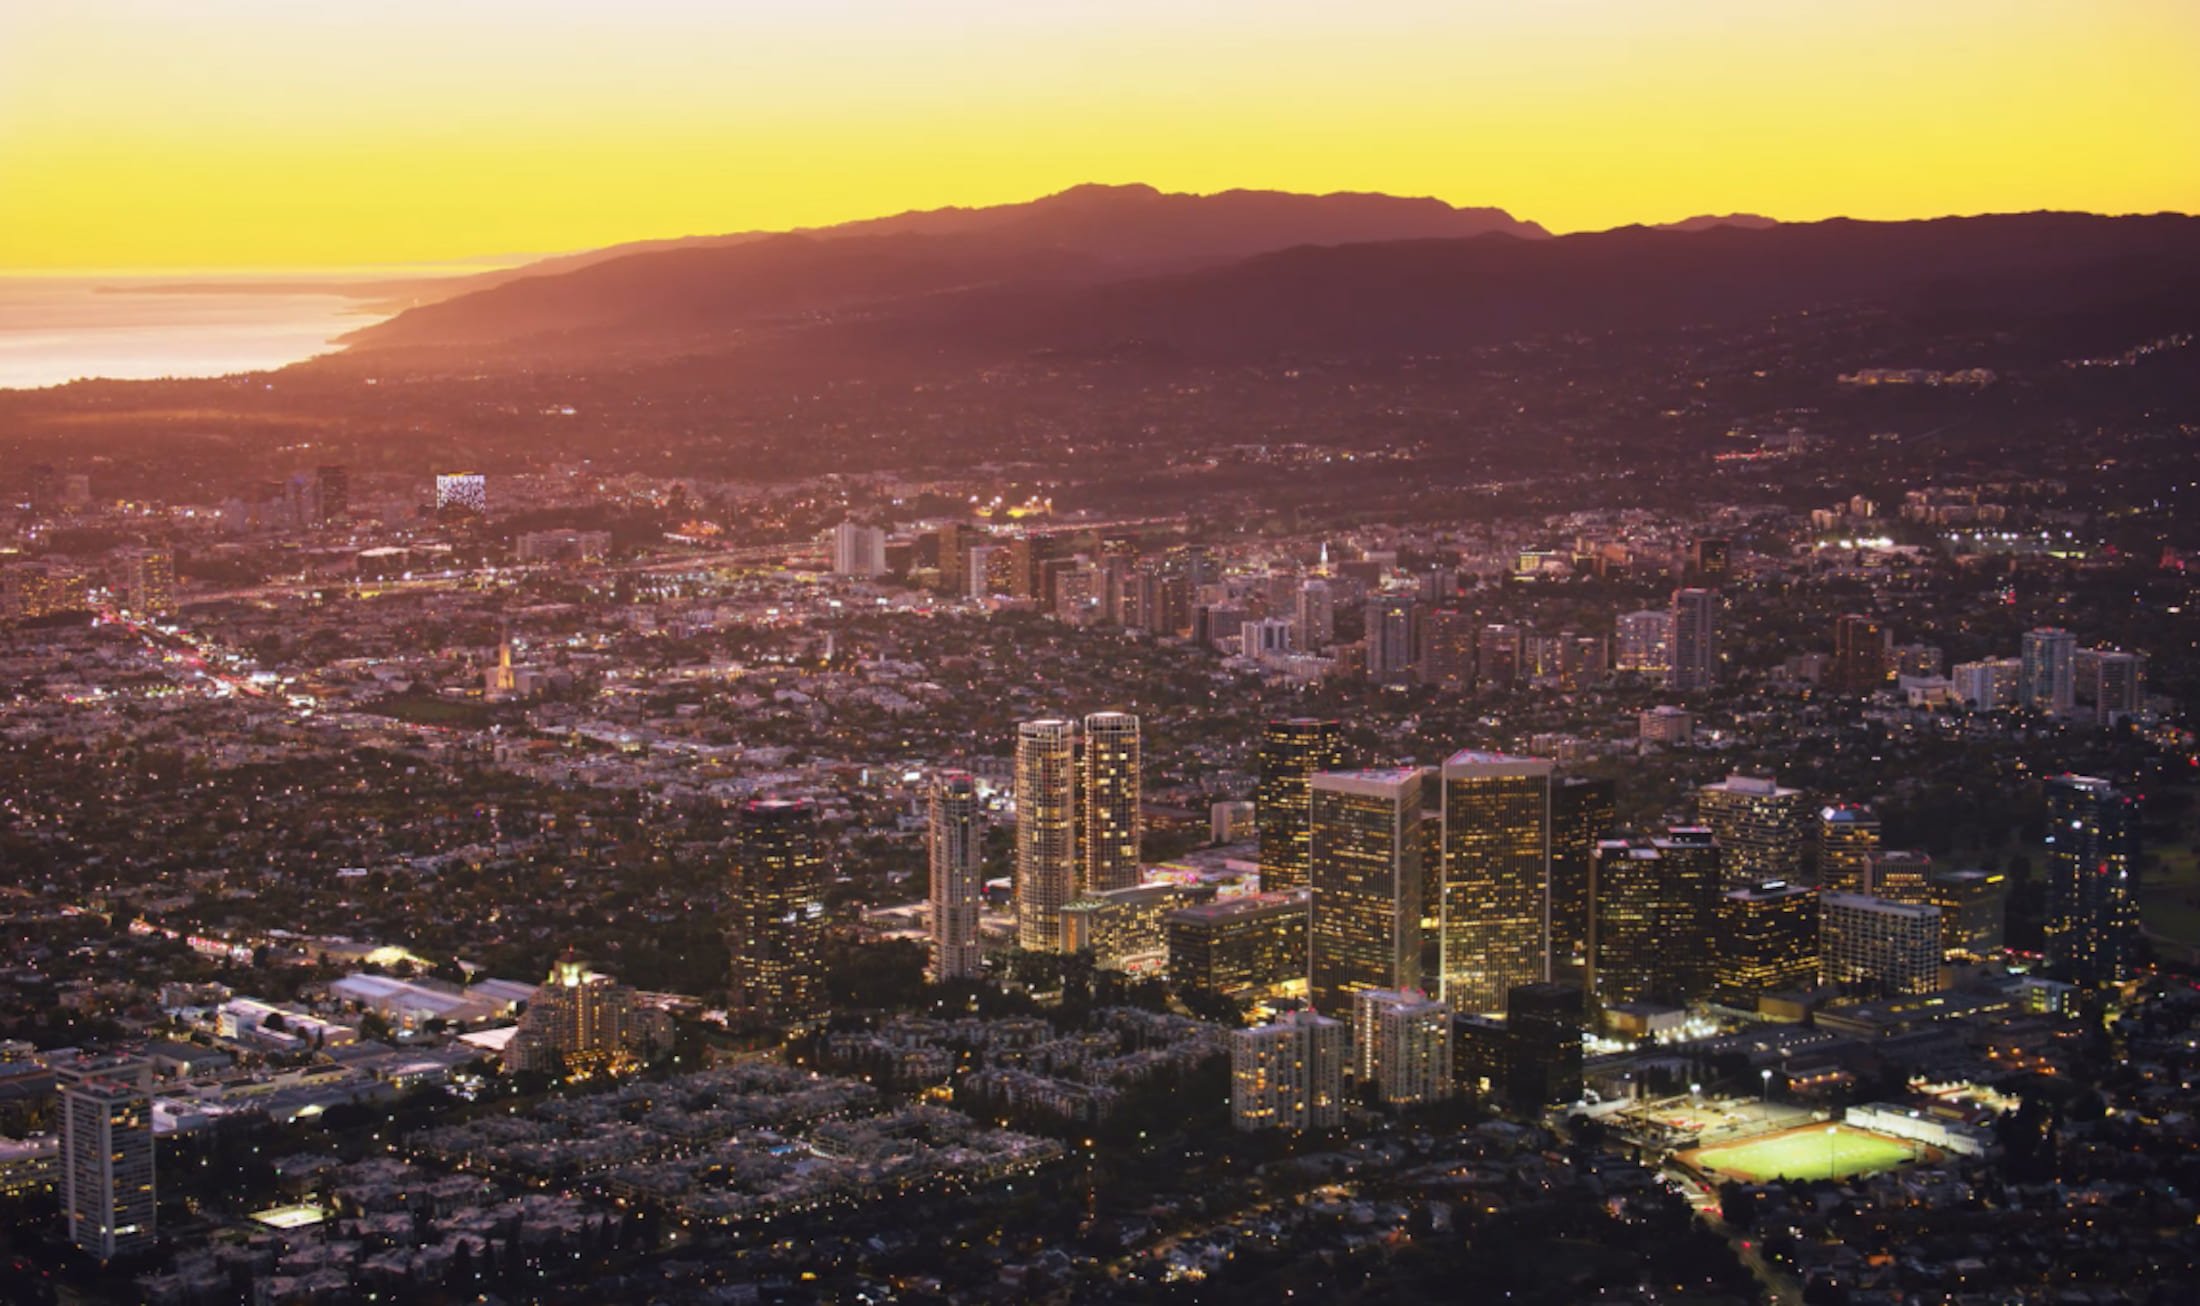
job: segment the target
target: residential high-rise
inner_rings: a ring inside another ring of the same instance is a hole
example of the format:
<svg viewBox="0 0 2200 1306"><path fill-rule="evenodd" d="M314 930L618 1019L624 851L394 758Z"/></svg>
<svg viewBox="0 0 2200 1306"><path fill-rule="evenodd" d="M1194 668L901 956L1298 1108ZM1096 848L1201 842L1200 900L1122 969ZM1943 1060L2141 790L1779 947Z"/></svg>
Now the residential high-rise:
<svg viewBox="0 0 2200 1306"><path fill-rule="evenodd" d="M1261 887L1267 892L1305 886L1308 881L1311 777L1317 772L1343 769L1345 756L1342 727L1338 721L1315 718L1289 718L1266 723L1259 749L1255 818L1259 833Z"/></svg>
<svg viewBox="0 0 2200 1306"><path fill-rule="evenodd" d="M1938 989L1942 955L1940 909L1927 905L1896 903L1860 894L1827 891L1820 896L1820 980L1858 998L1877 999L1930 993Z"/></svg>
<svg viewBox="0 0 2200 1306"><path fill-rule="evenodd" d="M109 586L125 609L140 616L163 615L176 610L176 583L172 551L162 547L119 549L112 557Z"/></svg>
<svg viewBox="0 0 2200 1306"><path fill-rule="evenodd" d="M1231 1032L1232 1120L1238 1130L1285 1129L1301 1131L1334 1127L1342 1116L1342 1068L1346 1057L1347 1030L1342 1022L1305 1011L1287 1014L1271 1024Z"/></svg>
<svg viewBox="0 0 2200 1306"><path fill-rule="evenodd" d="M1477 674L1476 625L1474 614L1449 608L1437 608L1427 613L1424 620L1419 677L1423 683L1456 692L1471 689Z"/></svg>
<svg viewBox="0 0 2200 1306"><path fill-rule="evenodd" d="M1307 980L1310 891L1304 888L1242 896L1178 908L1163 917L1169 982L1180 990L1200 990L1236 997L1267 997L1305 994Z"/></svg>
<svg viewBox="0 0 2200 1306"><path fill-rule="evenodd" d="M1410 685L1415 680L1420 634L1420 609L1412 599L1399 597L1370 599L1366 607L1365 624L1366 665L1368 678L1382 685Z"/></svg>
<svg viewBox="0 0 2200 1306"><path fill-rule="evenodd" d="M1994 960L2004 949L2008 885L2004 873L1978 869L1936 871L1928 879L1928 901L1941 910L1944 960L1963 962Z"/></svg>
<svg viewBox="0 0 2200 1306"><path fill-rule="evenodd" d="M1775 880L1760 885L1728 890L1720 896L1714 991L1727 1002L1752 1010L1765 994L1812 987L1818 980L1818 892L1808 886Z"/></svg>
<svg viewBox="0 0 2200 1306"><path fill-rule="evenodd" d="M930 957L927 976L935 983L978 977L983 969L978 927L983 889L983 818L976 781L967 773L948 770L933 777L929 794L927 835L930 901Z"/></svg>
<svg viewBox="0 0 2200 1306"><path fill-rule="evenodd" d="M1731 574L1731 545L1728 539L1721 537L1700 537L1692 541L1686 567L1688 575L1703 582L1715 586Z"/></svg>
<svg viewBox="0 0 2200 1306"><path fill-rule="evenodd" d="M1633 672L1662 684L1672 672L1675 635L1674 614L1669 610L1644 610L1621 615L1616 621L1614 669L1622 673Z"/></svg>
<svg viewBox="0 0 2200 1306"><path fill-rule="evenodd" d="M2065 774L2047 781L2045 950L2051 972L2076 984L2095 985L2122 982L2134 972L2139 934L2136 901L2139 818L2134 800L2104 779Z"/></svg>
<svg viewBox="0 0 2200 1306"><path fill-rule="evenodd" d="M1869 807L1856 804L1836 804L1821 808L1818 824L1818 876L1821 887L1830 892L1865 893L1869 887L1870 859L1880 848L1880 822Z"/></svg>
<svg viewBox="0 0 2200 1306"><path fill-rule="evenodd" d="M617 1069L630 1061L635 1032L633 990L589 969L570 952L554 963L548 977L529 1000L506 1058L515 1070L561 1073L582 1077Z"/></svg>
<svg viewBox="0 0 2200 1306"><path fill-rule="evenodd" d="M1525 638L1522 626L1508 623L1492 623L1483 625L1476 637L1475 660L1475 680L1481 685L1500 689L1509 688L1520 679L1524 662Z"/></svg>
<svg viewBox="0 0 2200 1306"><path fill-rule="evenodd" d="M1142 763L1140 723L1136 716L1119 712L1099 712L1084 718L1082 765L1082 888L1088 892L1102 892L1136 886L1141 880L1142 800Z"/></svg>
<svg viewBox="0 0 2200 1306"><path fill-rule="evenodd" d="M1672 595L1673 630L1672 667L1668 683L1673 690L1684 693L1705 690L1715 685L1718 679L1717 618L1719 596L1716 590L1684 587Z"/></svg>
<svg viewBox="0 0 2200 1306"><path fill-rule="evenodd" d="M2144 708L2145 658L2126 652L2104 650L2097 654L2097 683L2094 706L2099 725L2110 727L2139 716Z"/></svg>
<svg viewBox="0 0 2200 1306"><path fill-rule="evenodd" d="M1439 931L1440 996L1461 1012L1503 1011L1506 995L1514 985L1547 981L1550 967L1552 766L1551 761L1464 750L1445 761L1441 771L1443 827Z"/></svg>
<svg viewBox="0 0 2200 1306"><path fill-rule="evenodd" d="M854 522L844 522L834 528L831 537L831 563L833 574L860 577L875 577L887 573L885 532L877 527Z"/></svg>
<svg viewBox="0 0 2200 1306"><path fill-rule="evenodd" d="M1696 819L1712 831L1721 848L1723 878L1728 888L1740 888L1771 881L1797 882L1802 878L1805 837L1804 795L1801 790L1779 786L1773 779L1736 774L1696 790Z"/></svg>
<svg viewBox="0 0 2200 1306"><path fill-rule="evenodd" d="M71 1243L102 1261L152 1246L156 1229L155 1166L152 1112L149 1098L141 1085L117 1070L113 1073L66 1073L61 1076L61 1195Z"/></svg>
<svg viewBox="0 0 2200 1306"><path fill-rule="evenodd" d="M1551 791L1549 954L1552 977L1579 985L1584 980L1589 933L1590 891L1597 843L1613 834L1617 820L1613 780L1558 776Z"/></svg>
<svg viewBox="0 0 2200 1306"><path fill-rule="evenodd" d="M1845 693L1866 694L1877 692L1888 681L1891 657L1892 634L1878 618L1867 614L1848 613L1837 616L1834 633L1835 653L1828 677L1829 687Z"/></svg>
<svg viewBox="0 0 2200 1306"><path fill-rule="evenodd" d="M1449 1098L1453 1090L1452 1008L1418 990L1367 989L1353 995L1353 1056L1356 1078L1361 1085L1373 1085L1381 1100L1392 1105L1411 1105Z"/></svg>
<svg viewBox="0 0 2200 1306"><path fill-rule="evenodd" d="M2021 638L2019 679L2017 695L2019 706L2029 710L2059 715L2069 714L2075 706L2075 678L2076 638L2069 630L2057 627L2040 627L2027 632Z"/></svg>
<svg viewBox="0 0 2200 1306"><path fill-rule="evenodd" d="M1580 1101L1583 1095L1583 1046L1584 992L1579 985L1568 983L1538 983L1515 986L1508 995L1505 1028L1510 1050L1506 1088L1508 1096L1519 1106L1528 1109Z"/></svg>
<svg viewBox="0 0 2200 1306"><path fill-rule="evenodd" d="M1306 652L1319 652L1335 640L1334 600L1331 587L1326 580L1309 579L1300 586L1296 595L1295 614L1299 647Z"/></svg>
<svg viewBox="0 0 2200 1306"><path fill-rule="evenodd" d="M1076 824L1074 819L1075 757L1075 724L1065 719L1040 719L1019 725L1015 771L1017 817L1015 883L1019 946L1032 951L1060 950L1060 912L1077 894Z"/></svg>
<svg viewBox="0 0 2200 1306"><path fill-rule="evenodd" d="M1317 774L1311 781L1309 987L1317 1010L1346 1014L1353 993L1368 988L1408 989L1419 987L1422 856L1421 810L1422 772L1412 767Z"/></svg>
<svg viewBox="0 0 2200 1306"><path fill-rule="evenodd" d="M823 972L825 861L815 802L808 799L759 798L748 801L740 809L735 832L727 938L732 962L727 1011L736 1022L803 1029L821 1019L828 1007Z"/></svg>
<svg viewBox="0 0 2200 1306"><path fill-rule="evenodd" d="M2004 658L1961 663L1951 669L1951 692L1967 706L1984 711L2007 709L2016 706L2022 664L2020 659Z"/></svg>
<svg viewBox="0 0 2200 1306"><path fill-rule="evenodd" d="M350 511L350 479L348 466L330 464L317 467L314 478L315 496L320 524L330 524L348 519Z"/></svg>
<svg viewBox="0 0 2200 1306"><path fill-rule="evenodd" d="M1715 977L1717 915L1721 883L1719 850L1708 829L1678 828L1656 838L1601 841L1593 872L1589 993L1600 1006L1649 1001L1684 1003L1709 993Z"/></svg>

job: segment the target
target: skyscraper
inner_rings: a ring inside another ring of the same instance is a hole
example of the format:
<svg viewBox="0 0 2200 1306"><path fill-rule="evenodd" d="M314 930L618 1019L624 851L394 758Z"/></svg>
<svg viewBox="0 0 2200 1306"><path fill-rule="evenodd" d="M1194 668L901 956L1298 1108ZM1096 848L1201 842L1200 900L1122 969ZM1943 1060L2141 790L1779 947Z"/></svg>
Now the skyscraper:
<svg viewBox="0 0 2200 1306"><path fill-rule="evenodd" d="M478 514L487 510L486 481L484 474L476 472L438 473L435 478L435 506L440 511L457 511Z"/></svg>
<svg viewBox="0 0 2200 1306"><path fill-rule="evenodd" d="M1032 951L1057 951L1060 947L1060 912L1077 894L1076 828L1074 818L1075 757L1074 724L1066 719L1040 719L1019 725L1015 773L1017 816L1015 883L1019 946Z"/></svg>
<svg viewBox="0 0 2200 1306"><path fill-rule="evenodd" d="M1953 961L1983 961L1998 957L2004 949L2008 884L2004 873L1979 869L1935 871L1928 879L1928 901L1941 910L1943 958Z"/></svg>
<svg viewBox="0 0 2200 1306"><path fill-rule="evenodd" d="M1101 712L1085 716L1082 761L1083 891L1102 892L1137 886L1141 877L1142 801L1142 763L1140 723L1136 716L1119 712Z"/></svg>
<svg viewBox="0 0 2200 1306"><path fill-rule="evenodd" d="M1311 783L1310 879L1311 887L1309 986L1316 1009L1345 1015L1354 992L1370 988L1408 989L1419 987L1422 862L1421 808L1422 772L1412 767L1318 774Z"/></svg>
<svg viewBox="0 0 2200 1306"><path fill-rule="evenodd" d="M2138 814L2134 800L2103 779L2065 774L2047 782L2047 901L2045 917L2046 953L2051 971L2075 984L2094 985L2121 982L2133 974L2138 940L2135 873L2138 851Z"/></svg>
<svg viewBox="0 0 2200 1306"><path fill-rule="evenodd" d="M629 1045L635 1037L633 989L591 971L570 952L554 963L548 977L529 1000L511 1044L510 1060L515 1069L586 1076L619 1067L630 1059Z"/></svg>
<svg viewBox="0 0 2200 1306"><path fill-rule="evenodd" d="M1834 633L1835 653L1829 675L1830 687L1841 692L1859 694L1874 693L1884 686L1888 678L1891 654L1891 633L1878 618L1865 614L1848 613L1837 616Z"/></svg>
<svg viewBox="0 0 2200 1306"><path fill-rule="evenodd" d="M1929 854L1912 850L1876 850L1867 856L1868 875L1865 892L1892 901L1915 903L1929 902L1928 881L1932 868L1932 860Z"/></svg>
<svg viewBox="0 0 2200 1306"><path fill-rule="evenodd" d="M1726 891L1721 897L1718 910L1715 991L1726 1001L1752 1010L1766 993L1811 987L1818 980L1818 892L1804 885L1775 881Z"/></svg>
<svg viewBox="0 0 2200 1306"><path fill-rule="evenodd" d="M1821 808L1818 824L1818 876L1821 887L1830 892L1864 893L1869 889L1870 859L1880 848L1880 822L1869 807L1857 804L1837 804Z"/></svg>
<svg viewBox="0 0 2200 1306"><path fill-rule="evenodd" d="M1823 983L1837 986L1852 996L1874 999L1930 993L1938 988L1942 957L1940 909L1926 905L1896 903L1855 893L1825 892L1820 897L1820 978Z"/></svg>
<svg viewBox="0 0 2200 1306"><path fill-rule="evenodd" d="M2138 716L2144 708L2146 659L2134 653L2104 650L2098 654L2097 681L2094 706L2098 723L2104 727L2111 727Z"/></svg>
<svg viewBox="0 0 2200 1306"><path fill-rule="evenodd" d="M1529 1109L1579 1101L1583 1095L1583 1039L1584 995L1581 986L1569 983L1538 983L1515 986L1508 995L1505 1028L1510 1051L1506 1090L1516 1105Z"/></svg>
<svg viewBox="0 0 2200 1306"><path fill-rule="evenodd" d="M1621 615L1617 620L1615 638L1616 655L1615 670L1622 672L1632 672L1661 683L1665 681L1672 671L1675 633L1674 614L1668 610L1644 610Z"/></svg>
<svg viewBox="0 0 2200 1306"><path fill-rule="evenodd" d="M1440 996L1461 1012L1503 1011L1511 987L1549 979L1551 891L1552 762L1467 750L1447 759L1442 768L1443 857L1439 915Z"/></svg>
<svg viewBox="0 0 2200 1306"><path fill-rule="evenodd" d="M1675 591L1672 601L1673 624L1672 669L1668 684L1678 692L1694 692L1711 688L1716 683L1718 666L1716 618L1718 607L1718 591L1702 588L1686 588Z"/></svg>
<svg viewBox="0 0 2200 1306"><path fill-rule="evenodd" d="M67 1073L62 1076L62 1201L71 1243L102 1261L153 1245L156 1217L153 1122L149 1097L129 1076L136 1068L115 1068L111 1073Z"/></svg>
<svg viewBox="0 0 2200 1306"><path fill-rule="evenodd" d="M1299 647L1308 652L1318 652L1334 641L1335 632L1333 592L1328 582L1320 579L1310 579L1300 586L1296 596L1295 611Z"/></svg>
<svg viewBox="0 0 2200 1306"><path fill-rule="evenodd" d="M1232 1120L1238 1130L1285 1129L1298 1131L1335 1127L1342 1114L1342 1068L1346 1057L1347 1029L1342 1022L1305 1011L1287 1014L1271 1024L1231 1032Z"/></svg>
<svg viewBox="0 0 2200 1306"><path fill-rule="evenodd" d="M110 572L110 589L114 591L125 609L141 617L172 613L176 607L176 584L172 551L161 547L119 549L113 557Z"/></svg>
<svg viewBox="0 0 2200 1306"><path fill-rule="evenodd" d="M1681 1003L1705 996L1714 981L1720 878L1719 851L1708 830L1681 827L1650 839L1608 840L1599 843L1592 887L1592 932L1590 944L1590 993L1599 1005L1649 1001Z"/></svg>
<svg viewBox="0 0 2200 1306"><path fill-rule="evenodd" d="M2076 641L2072 631L2057 627L2040 627L2027 632L2021 638L2018 692L2018 706L2030 710L2060 715L2071 713L2075 704L2075 675Z"/></svg>
<svg viewBox="0 0 2200 1306"><path fill-rule="evenodd" d="M1387 597L1370 600L1366 607L1365 634L1367 675L1371 680L1384 685L1409 685L1415 680L1421 622L1419 606L1409 598Z"/></svg>
<svg viewBox="0 0 2200 1306"><path fill-rule="evenodd" d="M821 1019L827 1006L823 969L825 863L816 807L812 800L762 798L743 804L736 825L727 940L732 963L727 1011L738 1022L801 1029Z"/></svg>
<svg viewBox="0 0 2200 1306"><path fill-rule="evenodd" d="M1773 779L1731 774L1725 781L1700 787L1696 794L1697 819L1712 831L1721 848L1723 877L1728 888L1742 888L1769 881L1797 882L1802 878L1805 831L1804 794L1798 789L1780 787Z"/></svg>
<svg viewBox="0 0 2200 1306"><path fill-rule="evenodd" d="M1163 919L1169 981L1180 990L1199 990L1235 996L1273 996L1304 992L1307 980L1309 891L1303 888L1222 899L1170 911Z"/></svg>
<svg viewBox="0 0 2200 1306"><path fill-rule="evenodd" d="M1448 608L1438 608L1427 613L1423 623L1422 655L1419 675L1422 682L1452 691L1463 691L1472 687L1476 673L1476 624L1473 614Z"/></svg>
<svg viewBox="0 0 2200 1306"><path fill-rule="evenodd" d="M876 577L886 573L886 539L883 529L854 522L844 522L834 528L831 537L831 564L834 574L861 577Z"/></svg>
<svg viewBox="0 0 2200 1306"><path fill-rule="evenodd" d="M343 465L320 465L316 470L314 481L319 524L328 524L346 520L350 512L350 487L349 468Z"/></svg>
<svg viewBox="0 0 2200 1306"><path fill-rule="evenodd" d="M983 967L978 932L982 886L983 825L976 783L970 775L956 770L935 775L930 786L927 834L930 886L930 948L929 977L934 983L978 977Z"/></svg>
<svg viewBox="0 0 2200 1306"><path fill-rule="evenodd" d="M1418 990L1366 989L1353 995L1353 1059L1358 1083L1374 1086L1381 1100L1392 1105L1410 1105L1449 1098L1453 1089L1452 1013L1449 1006Z"/></svg>
<svg viewBox="0 0 2200 1306"><path fill-rule="evenodd" d="M1590 889L1597 844L1612 834L1617 822L1613 780L1558 776L1553 785L1550 855L1550 971L1554 978L1578 984L1583 980L1587 959L1590 907Z"/></svg>
<svg viewBox="0 0 2200 1306"><path fill-rule="evenodd" d="M1345 761L1342 728L1338 721L1315 718L1272 719L1264 728L1259 753L1255 814L1259 835L1261 887L1265 892L1300 887L1308 883L1310 782L1314 773L1342 769Z"/></svg>

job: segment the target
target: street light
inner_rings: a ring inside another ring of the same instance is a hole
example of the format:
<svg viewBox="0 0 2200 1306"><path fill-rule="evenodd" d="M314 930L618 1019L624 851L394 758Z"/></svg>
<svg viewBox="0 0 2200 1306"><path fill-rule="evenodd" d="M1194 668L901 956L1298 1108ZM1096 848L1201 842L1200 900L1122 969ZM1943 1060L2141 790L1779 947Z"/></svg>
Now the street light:
<svg viewBox="0 0 2200 1306"><path fill-rule="evenodd" d="M1837 1129L1836 1125L1829 1124L1826 1131L1828 1139L1828 1179L1833 1178L1833 1172L1836 1167L1835 1156Z"/></svg>
<svg viewBox="0 0 2200 1306"><path fill-rule="evenodd" d="M1769 1085L1772 1074L1771 1068L1766 1068L1761 1071L1762 1083L1761 1104L1769 1104Z"/></svg>

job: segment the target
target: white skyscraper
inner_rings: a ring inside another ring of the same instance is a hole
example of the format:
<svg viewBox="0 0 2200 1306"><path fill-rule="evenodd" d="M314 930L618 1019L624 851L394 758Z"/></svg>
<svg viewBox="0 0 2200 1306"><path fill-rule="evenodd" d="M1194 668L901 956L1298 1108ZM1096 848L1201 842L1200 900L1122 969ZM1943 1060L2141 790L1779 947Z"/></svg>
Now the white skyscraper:
<svg viewBox="0 0 2200 1306"><path fill-rule="evenodd" d="M150 1102L146 1093L130 1078L136 1067L107 1074L64 1075L62 1087L62 1198L72 1243L102 1261L152 1245L155 1233L154 1143Z"/></svg>
<svg viewBox="0 0 2200 1306"><path fill-rule="evenodd" d="M983 828L976 783L968 774L951 770L934 777L930 791L928 837L930 869L931 949L929 976L934 982L975 977L980 973L982 958L978 940Z"/></svg>
<svg viewBox="0 0 2200 1306"><path fill-rule="evenodd" d="M1654 680L1663 681L1672 672L1675 627L1674 612L1667 610L1646 610L1621 615L1616 622L1616 671L1639 673Z"/></svg>
<svg viewBox="0 0 2200 1306"><path fill-rule="evenodd" d="M835 528L832 537L832 569L835 574L864 577L875 577L886 573L885 533L879 528L845 521Z"/></svg>
<svg viewBox="0 0 2200 1306"><path fill-rule="evenodd" d="M1299 589L1296 600L1296 621L1299 649L1310 652L1318 652L1334 640L1334 601L1331 588L1327 580L1313 579L1305 582Z"/></svg>
<svg viewBox="0 0 2200 1306"><path fill-rule="evenodd" d="M2064 628L2042 627L2026 632L2021 638L2018 705L2029 710L2062 715L2070 713L2075 705L2076 640L2073 633Z"/></svg>

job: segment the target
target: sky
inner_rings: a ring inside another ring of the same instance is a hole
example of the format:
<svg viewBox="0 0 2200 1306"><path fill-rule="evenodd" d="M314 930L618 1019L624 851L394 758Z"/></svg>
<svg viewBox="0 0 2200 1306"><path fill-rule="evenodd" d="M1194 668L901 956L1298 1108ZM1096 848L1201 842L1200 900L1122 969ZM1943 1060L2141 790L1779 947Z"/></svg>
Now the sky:
<svg viewBox="0 0 2200 1306"><path fill-rule="evenodd" d="M1886 218L2043 208L2200 212L2200 0L806 0L0 0L0 271L324 268L554 252L651 237L819 224L916 208L1020 201L1082 182L1146 182L1171 190L1376 190L1498 206L1561 232L1745 210L1797 221L1839 215Z"/></svg>

